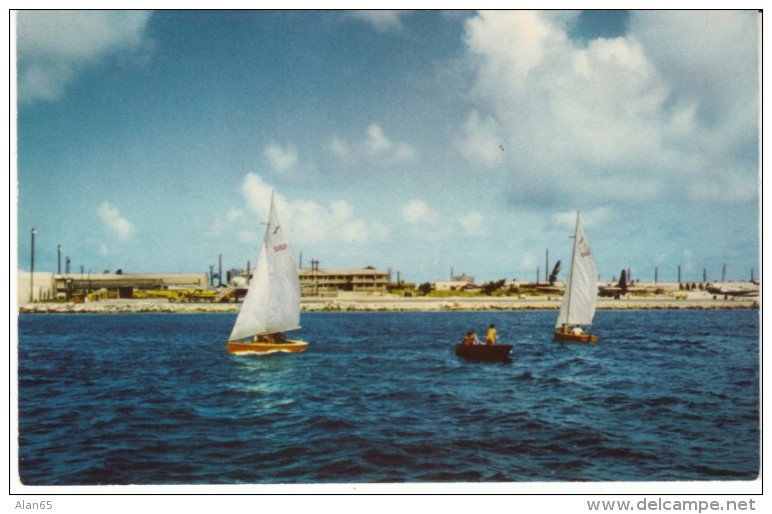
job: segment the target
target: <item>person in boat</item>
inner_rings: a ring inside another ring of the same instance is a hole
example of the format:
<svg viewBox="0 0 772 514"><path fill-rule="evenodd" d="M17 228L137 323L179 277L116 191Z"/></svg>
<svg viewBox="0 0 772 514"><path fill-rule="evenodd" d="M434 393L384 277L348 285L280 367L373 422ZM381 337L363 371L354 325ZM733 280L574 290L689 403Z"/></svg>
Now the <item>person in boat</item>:
<svg viewBox="0 0 772 514"><path fill-rule="evenodd" d="M278 333L257 335L253 338L255 342L268 343L285 343L286 339L283 333L277 332Z"/></svg>
<svg viewBox="0 0 772 514"><path fill-rule="evenodd" d="M583 334L584 333L581 327L577 326L574 326L572 330L573 335L579 336Z"/></svg>
<svg viewBox="0 0 772 514"><path fill-rule="evenodd" d="M560 333L564 334L568 334L569 332L568 327L566 323L563 323L560 330Z"/></svg>
<svg viewBox="0 0 772 514"><path fill-rule="evenodd" d="M462 345L466 346L475 345L479 344L479 340L474 332L468 331L470 332L467 332L465 337L462 342Z"/></svg>
<svg viewBox="0 0 772 514"><path fill-rule="evenodd" d="M487 345L491 345L496 344L497 340L497 336L496 329L494 324L490 324L487 332L486 339L486 343Z"/></svg>

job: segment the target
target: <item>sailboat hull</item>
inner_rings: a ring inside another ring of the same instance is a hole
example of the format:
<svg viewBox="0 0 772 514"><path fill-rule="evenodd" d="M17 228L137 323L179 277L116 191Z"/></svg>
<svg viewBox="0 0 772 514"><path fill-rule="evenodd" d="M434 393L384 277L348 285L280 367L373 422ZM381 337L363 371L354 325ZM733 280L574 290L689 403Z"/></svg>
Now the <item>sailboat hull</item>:
<svg viewBox="0 0 772 514"><path fill-rule="evenodd" d="M306 342L297 340L287 340L281 343L259 342L250 342L228 341L226 344L227 351L232 354L261 354L284 353L299 353L305 351L308 345Z"/></svg>
<svg viewBox="0 0 772 514"><path fill-rule="evenodd" d="M595 335L587 333L578 334L568 333L564 333L557 330L554 334L554 341L561 342L588 343L595 343L599 341L599 337Z"/></svg>
<svg viewBox="0 0 772 514"><path fill-rule="evenodd" d="M469 345L457 344L455 347L455 354L458 356L468 360L490 362L506 362L510 360L510 353L513 345L507 344L481 345Z"/></svg>

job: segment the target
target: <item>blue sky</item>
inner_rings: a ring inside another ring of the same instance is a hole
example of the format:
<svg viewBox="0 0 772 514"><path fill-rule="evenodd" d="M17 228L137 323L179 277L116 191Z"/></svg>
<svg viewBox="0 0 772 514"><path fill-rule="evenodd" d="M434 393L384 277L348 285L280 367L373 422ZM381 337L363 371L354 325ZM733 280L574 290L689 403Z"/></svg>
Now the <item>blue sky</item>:
<svg viewBox="0 0 772 514"><path fill-rule="evenodd" d="M298 259L319 259L322 269L374 266L418 283L449 278L450 270L475 276L479 282L501 278L533 280L549 248L550 262L567 261L575 213L579 209L604 282L626 268L641 280L675 281L679 264L684 280L719 279L725 264L729 280L759 277L759 30L755 11L536 12L412 11L158 11L23 11L17 16L18 178L18 267L29 270L30 229L36 227L36 270L56 271L58 243L76 271L206 272L222 253L224 268L239 268L255 261L272 188L276 191L279 213Z"/></svg>

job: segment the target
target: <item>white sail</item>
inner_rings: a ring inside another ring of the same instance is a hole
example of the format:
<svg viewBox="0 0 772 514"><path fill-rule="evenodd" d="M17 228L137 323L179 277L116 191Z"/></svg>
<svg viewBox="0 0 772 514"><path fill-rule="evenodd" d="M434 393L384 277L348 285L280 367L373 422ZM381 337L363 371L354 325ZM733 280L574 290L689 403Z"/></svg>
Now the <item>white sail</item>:
<svg viewBox="0 0 772 514"><path fill-rule="evenodd" d="M298 270L285 233L278 219L272 194L268 224L250 285L229 339L238 340L262 334L281 332L299 328L300 310L300 288Z"/></svg>
<svg viewBox="0 0 772 514"><path fill-rule="evenodd" d="M597 297L597 267L577 212L577 217L572 257L564 294L558 318L555 327L560 328L563 324L572 325L590 325L594 316Z"/></svg>

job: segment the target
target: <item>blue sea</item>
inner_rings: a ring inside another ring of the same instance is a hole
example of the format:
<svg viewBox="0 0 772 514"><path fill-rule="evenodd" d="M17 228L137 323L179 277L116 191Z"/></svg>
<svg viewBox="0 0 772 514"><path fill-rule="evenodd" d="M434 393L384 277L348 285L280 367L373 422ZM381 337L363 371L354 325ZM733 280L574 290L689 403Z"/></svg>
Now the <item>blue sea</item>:
<svg viewBox="0 0 772 514"><path fill-rule="evenodd" d="M702 311L599 311L594 328L602 340L594 345L565 345L550 340L555 311L302 313L300 337L310 342L306 353L232 357L223 346L236 314L24 314L19 317L18 373L19 475L24 485L173 484L291 484L606 481L741 481L757 479L760 471L760 357L759 312L750 310ZM500 341L514 344L511 363L478 363L461 360L451 350L468 329L483 334L489 323L496 323Z"/></svg>

